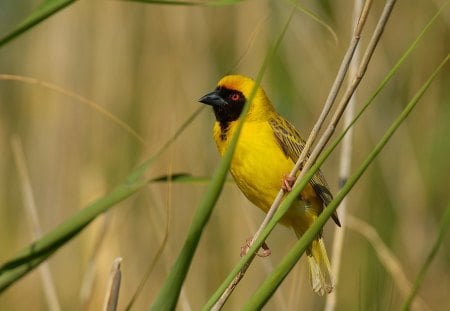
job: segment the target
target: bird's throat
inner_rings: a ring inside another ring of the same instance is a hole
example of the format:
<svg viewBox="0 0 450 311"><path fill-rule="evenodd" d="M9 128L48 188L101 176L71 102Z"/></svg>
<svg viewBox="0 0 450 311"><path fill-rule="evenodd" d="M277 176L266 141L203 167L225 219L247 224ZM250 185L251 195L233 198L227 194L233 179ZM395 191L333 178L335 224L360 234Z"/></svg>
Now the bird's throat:
<svg viewBox="0 0 450 311"><path fill-rule="evenodd" d="M229 122L222 121L220 122L219 123L220 129L220 133L219 137L221 141L225 141L227 139L227 135L229 130Z"/></svg>

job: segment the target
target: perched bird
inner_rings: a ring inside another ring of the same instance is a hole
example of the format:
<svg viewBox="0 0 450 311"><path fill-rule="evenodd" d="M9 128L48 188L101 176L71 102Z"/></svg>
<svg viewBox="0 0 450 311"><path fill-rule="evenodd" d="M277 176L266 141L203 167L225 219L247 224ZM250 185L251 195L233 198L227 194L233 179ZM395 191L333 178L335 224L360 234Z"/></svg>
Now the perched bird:
<svg viewBox="0 0 450 311"><path fill-rule="evenodd" d="M284 178L292 169L304 147L305 143L294 126L277 113L262 88L258 87L244 122L230 167L230 172L241 191L254 205L267 212L283 184L286 193L290 184ZM200 98L199 102L212 106L216 119L213 130L213 136L221 156L225 153L238 123L244 106L255 84L253 80L247 77L239 75L229 75L221 79L214 91ZM322 173L318 170L309 183L281 220L282 224L293 228L297 237L301 237L322 211L325 206L329 204L332 199L332 195ZM322 238L321 232L308 248L307 252L310 274L310 280L313 291L320 295L331 292L333 288L333 282L330 269L330 264ZM335 213L332 218L336 224L340 227L339 217Z"/></svg>

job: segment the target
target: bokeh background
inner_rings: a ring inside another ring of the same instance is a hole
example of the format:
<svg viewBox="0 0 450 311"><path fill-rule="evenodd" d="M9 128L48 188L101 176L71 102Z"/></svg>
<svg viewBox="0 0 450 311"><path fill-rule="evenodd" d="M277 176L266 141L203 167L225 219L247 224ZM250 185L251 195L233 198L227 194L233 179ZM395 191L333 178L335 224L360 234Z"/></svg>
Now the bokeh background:
<svg viewBox="0 0 450 311"><path fill-rule="evenodd" d="M151 5L124 1L77 1L0 49L0 74L21 75L52 83L93 101L125 122L143 138L142 142L93 107L39 84L0 79L0 262L4 262L33 240L21 192L22 185L14 159L11 142L14 136L21 140L42 230L47 232L91 202L122 182L129 172L158 150L199 106L197 99L214 88L219 78L228 73L239 73L255 77L267 53L273 45L292 9L290 1L251 1L219 7ZM349 195L349 213L364 220L376 229L382 239L397 257L409 281L413 281L437 235L439 221L450 199L450 74L447 65L410 116ZM123 257L123 277L119 305L120 310L128 303L162 243L168 222L169 232L164 250L135 305L134 310L145 310L154 298L183 243L195 209L206 188L206 183L151 183L147 188L111 209L48 260L62 310L98 310L102 305L111 264L116 256ZM306 136L320 112L349 40L353 13L352 2L302 1L303 5L331 26L338 39L337 43L330 32L306 15L297 11L275 56L270 62L262 84L278 110ZM248 202L233 183L229 182L225 187L201 240L180 299L178 310L199 310L239 259L240 245L252 235L263 218L262 213ZM400 111L450 50L450 12L447 8L354 129L353 170L364 159ZM387 272L370 243L359 233L349 230L346 234L337 301L338 310L397 310L403 301L394 277ZM357 94L358 110L444 1L419 0L398 3ZM181 172L209 177L220 160L210 133L215 117L205 108L146 174L150 177ZM263 259L257 258L226 306L226 310L238 310L295 242L295 234L280 225L267 240L273 255ZM300 262L267 305L267 310L322 310L325 299L314 295L309 288L305 266ZM446 310L450 304L450 242L447 236L418 294L432 310ZM0 295L0 310L48 310L39 273L34 271ZM3 0L0 4L0 36L7 34L41 2ZM339 152L335 152L322 168L333 191L337 193ZM382 3L375 2L360 44L364 47L381 11ZM330 254L334 228L330 222L325 229L325 239Z"/></svg>

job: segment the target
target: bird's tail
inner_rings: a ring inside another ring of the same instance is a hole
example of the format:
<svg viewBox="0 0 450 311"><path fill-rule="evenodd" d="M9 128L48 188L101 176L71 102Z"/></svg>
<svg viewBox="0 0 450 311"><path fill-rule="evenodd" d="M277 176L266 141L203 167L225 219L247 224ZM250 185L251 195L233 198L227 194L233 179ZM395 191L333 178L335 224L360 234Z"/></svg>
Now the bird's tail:
<svg viewBox="0 0 450 311"><path fill-rule="evenodd" d="M326 250L322 238L313 240L311 244L310 248L307 252L307 256L310 272L310 281L312 288L314 292L321 296L327 293L330 293L333 289L333 278L331 273L330 262L328 258Z"/></svg>

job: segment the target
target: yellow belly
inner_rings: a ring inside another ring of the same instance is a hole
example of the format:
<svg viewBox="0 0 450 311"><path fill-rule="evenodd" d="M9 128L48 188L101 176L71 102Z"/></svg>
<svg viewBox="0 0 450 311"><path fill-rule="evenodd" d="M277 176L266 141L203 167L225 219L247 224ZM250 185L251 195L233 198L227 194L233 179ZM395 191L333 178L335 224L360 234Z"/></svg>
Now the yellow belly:
<svg viewBox="0 0 450 311"><path fill-rule="evenodd" d="M250 201L265 212L267 212L273 202L281 187L283 177L289 174L294 165L293 161L284 154L277 142L271 127L268 122L248 122L243 126L233 158L230 169L232 175L239 188ZM303 233L314 219L314 216L307 212L307 204L299 200L282 219L282 223L289 226L300 227ZM217 124L214 131L214 136L220 152L222 156L226 149L234 131L235 124L231 124L226 140L221 140L220 135L220 128Z"/></svg>

